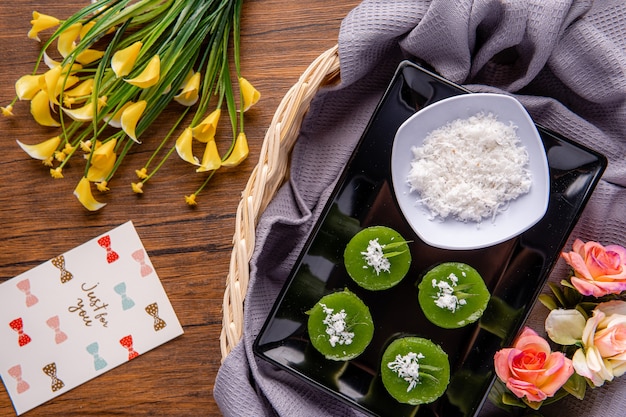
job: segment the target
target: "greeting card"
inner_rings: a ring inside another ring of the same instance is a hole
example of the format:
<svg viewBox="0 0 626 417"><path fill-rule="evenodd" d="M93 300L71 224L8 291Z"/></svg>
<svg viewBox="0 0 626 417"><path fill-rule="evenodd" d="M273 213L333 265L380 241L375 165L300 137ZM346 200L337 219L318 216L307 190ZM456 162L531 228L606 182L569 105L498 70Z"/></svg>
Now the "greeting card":
<svg viewBox="0 0 626 417"><path fill-rule="evenodd" d="M132 223L128 222L82 245L52 259L0 285L0 375L16 410L19 415L77 386L182 334L183 330L137 233Z"/></svg>

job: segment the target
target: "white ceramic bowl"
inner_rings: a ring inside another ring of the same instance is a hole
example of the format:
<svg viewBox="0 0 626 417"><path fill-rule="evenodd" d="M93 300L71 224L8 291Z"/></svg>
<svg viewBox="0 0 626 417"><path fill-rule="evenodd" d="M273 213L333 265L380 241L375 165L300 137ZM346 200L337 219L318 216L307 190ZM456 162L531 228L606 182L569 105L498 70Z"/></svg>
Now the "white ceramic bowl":
<svg viewBox="0 0 626 417"><path fill-rule="evenodd" d="M419 111L404 122L397 131L392 148L391 172L394 191L402 213L415 232L423 241L432 246L445 249L464 250L483 248L503 242L520 234L536 224L545 214L549 200L550 188L549 170L544 145L534 123L524 108L515 98L502 94L480 93L460 95L445 99L432 104ZM413 158L412 147L421 146L426 136L432 131L457 119L466 119L480 112L493 113L497 120L506 124L510 122L517 126L517 135L529 154L529 167L532 177L532 184L529 192L510 202L507 209L497 214L494 221L485 218L482 222L462 222L449 216L444 220L433 218L428 209L418 201L419 193L410 191L408 176Z"/></svg>

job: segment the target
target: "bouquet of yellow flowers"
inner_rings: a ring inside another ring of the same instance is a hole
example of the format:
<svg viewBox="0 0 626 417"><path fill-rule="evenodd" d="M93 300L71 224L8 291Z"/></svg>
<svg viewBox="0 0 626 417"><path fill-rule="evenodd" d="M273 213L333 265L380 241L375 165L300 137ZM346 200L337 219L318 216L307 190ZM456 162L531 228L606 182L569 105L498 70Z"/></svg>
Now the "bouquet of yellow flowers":
<svg viewBox="0 0 626 417"><path fill-rule="evenodd" d="M550 311L545 321L545 329L549 338L558 348L553 350L548 341L529 328L525 328L511 347L498 351L493 360L498 379L491 393L492 402L515 415L540 416L538 411L540 407L570 395L582 400L587 387L596 388L621 376L626 372L626 248L618 245L605 246L595 241L584 242L578 239L572 245L572 251L562 252L561 256L571 268L571 274L558 285L550 284L552 294L542 294L539 299ZM534 410L527 414L528 409Z"/></svg>
<svg viewBox="0 0 626 417"><path fill-rule="evenodd" d="M135 193L143 193L143 187L174 151L206 178L202 185L184 200L190 205L196 205L196 198L215 172L222 167L235 167L248 156L248 146L244 128L244 112L259 100L260 94L240 73L240 19L243 0L96 0L64 21L35 11L28 37L42 43L39 58L32 73L19 78L15 84L16 96L10 104L1 108L3 115L11 116L18 101L30 101L30 112L37 123L59 129L55 136L34 145L17 140L19 145L29 156L43 161L53 178L63 178L63 168L74 155L81 153L86 161L84 173L73 192L88 210L97 210L105 205L93 197L92 188L106 192L116 171L132 147L141 143L141 136L171 102L178 102L184 110L144 165L136 170L138 180L130 185ZM215 139L216 128L224 106L228 114L232 130L231 146L223 155L219 154ZM194 142L203 143L201 158L194 154ZM53 32L44 43L38 37L44 32Z"/></svg>

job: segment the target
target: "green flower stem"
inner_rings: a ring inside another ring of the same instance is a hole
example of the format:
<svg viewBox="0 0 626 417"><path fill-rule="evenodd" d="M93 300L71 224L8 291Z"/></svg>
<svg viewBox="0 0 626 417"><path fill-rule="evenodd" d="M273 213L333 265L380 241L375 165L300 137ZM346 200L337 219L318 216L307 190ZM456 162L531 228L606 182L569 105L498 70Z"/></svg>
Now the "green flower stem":
<svg viewBox="0 0 626 417"><path fill-rule="evenodd" d="M196 195L197 195L202 192L202 191L206 186L209 182L212 177L215 173L217 171L211 171L208 175L204 182L201 185L194 193Z"/></svg>
<svg viewBox="0 0 626 417"><path fill-rule="evenodd" d="M144 166L147 169L152 162L156 156L162 149L175 130L180 124L186 116L189 109L188 107L181 115L177 121L174 125L168 132L161 142L157 148L153 153ZM173 152L176 147L172 147L153 171L148 176L143 182L145 182L153 175L158 171L163 164Z"/></svg>
<svg viewBox="0 0 626 417"><path fill-rule="evenodd" d="M46 53L55 61L53 48L58 49L58 41L72 42L71 51L63 51L64 56L60 63L65 70L60 79L59 110L62 142L59 151L69 143L73 150L64 149L69 154L60 164L61 168L65 165L81 143L91 141L92 146L87 158L84 175L89 173L96 144L116 140L115 150L116 160L105 181L110 180L134 145L140 142L144 133L181 91L190 74L201 74L195 103L183 110L143 167L147 170L150 165L157 164L142 182L149 180L176 150L171 138L185 122L193 129L213 110L226 107L232 133L230 147L222 156L222 160L227 159L233 151L238 134L244 131L243 103L243 95L238 81L241 77L240 44L240 20L244 0L99 0L86 6L65 20L60 20L57 28L43 44L32 73L37 75L41 63L47 60ZM145 109L135 122L134 131L138 141L133 140L122 128L110 134L110 119L117 115L125 105L145 101ZM116 53L140 41L141 47L126 55L132 68L128 73L118 78L110 64ZM127 81L140 76L157 55L159 59L159 79L144 89ZM82 81L93 79L92 91L82 97L63 97L69 79ZM67 120L65 110L92 105L94 115L90 122ZM101 59L79 65L81 54L102 52ZM67 39L68 29L77 24L82 25L79 39ZM194 194L198 194L207 184L214 174L215 170L206 174L204 182ZM19 100L15 97L10 106Z"/></svg>
<svg viewBox="0 0 626 417"><path fill-rule="evenodd" d="M235 1L234 14L233 23L234 21L233 32L233 38L234 60L236 72L237 79L241 78L240 57L240 20L241 10L243 2L242 0ZM240 131L244 132L244 112L241 108L240 114L239 127ZM240 94L239 96L240 102L243 106L243 96L240 88ZM231 147L234 147L234 140Z"/></svg>

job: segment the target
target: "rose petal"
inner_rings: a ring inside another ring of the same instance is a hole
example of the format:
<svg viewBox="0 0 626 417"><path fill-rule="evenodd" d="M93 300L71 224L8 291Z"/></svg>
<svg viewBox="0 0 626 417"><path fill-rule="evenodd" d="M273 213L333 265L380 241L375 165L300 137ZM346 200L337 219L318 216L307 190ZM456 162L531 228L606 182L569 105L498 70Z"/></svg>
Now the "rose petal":
<svg viewBox="0 0 626 417"><path fill-rule="evenodd" d="M614 377L619 377L625 374L626 372L626 360L621 360L623 361L618 361L614 364L612 360L612 366L613 366L612 370Z"/></svg>
<svg viewBox="0 0 626 417"><path fill-rule="evenodd" d="M611 326L595 333L594 344L603 358L612 358L612 357L620 354L626 350L626 329L621 326Z"/></svg>
<svg viewBox="0 0 626 417"><path fill-rule="evenodd" d="M592 277L588 270L584 260L583 256L576 252L565 252L561 254L561 255L568 264L574 269L574 273L581 278L591 280Z"/></svg>
<svg viewBox="0 0 626 417"><path fill-rule="evenodd" d="M509 348L505 348L507 349L502 349L495 354L494 359L494 365L497 376L504 382L505 382L509 379L511 375L510 370L508 363L508 359L510 354L513 349Z"/></svg>
<svg viewBox="0 0 626 417"><path fill-rule="evenodd" d="M591 378L592 373L587 364L584 352L582 348L579 348L574 354L572 358L573 365L576 372L580 375L587 378Z"/></svg>
<svg viewBox="0 0 626 417"><path fill-rule="evenodd" d="M541 381L540 388L547 396L551 397L563 386L574 372L572 361L559 352L553 352L545 367L547 368L544 381Z"/></svg>
<svg viewBox="0 0 626 417"><path fill-rule="evenodd" d="M626 248L623 247L618 245L609 245L604 248L608 251L617 253L619 255L621 262L622 266L626 264Z"/></svg>
<svg viewBox="0 0 626 417"><path fill-rule="evenodd" d="M598 286L594 281L582 279L572 275L571 284L575 287L577 291L583 295L587 296L591 295L597 298L601 297L607 294L606 290Z"/></svg>
<svg viewBox="0 0 626 417"><path fill-rule="evenodd" d="M605 275L612 276L622 272L622 268L621 259L618 253L610 251L606 251L606 249L599 244L590 251L586 259L587 266L592 276L596 277Z"/></svg>
<svg viewBox="0 0 626 417"><path fill-rule="evenodd" d="M530 401L536 402L543 401L547 396L546 394L533 384L524 381L513 379L509 379L506 384L507 388L520 398L526 397Z"/></svg>
<svg viewBox="0 0 626 417"><path fill-rule="evenodd" d="M579 311L575 310L555 309L550 312L545 321L545 328L550 339L559 344L564 345L571 345L581 340L582 340L583 332L586 322L585 318Z"/></svg>
<svg viewBox="0 0 626 417"><path fill-rule="evenodd" d="M604 302L597 305L595 309L602 312L607 316L615 315L619 315L626 316L626 302L618 300L614 300L612 301Z"/></svg>

